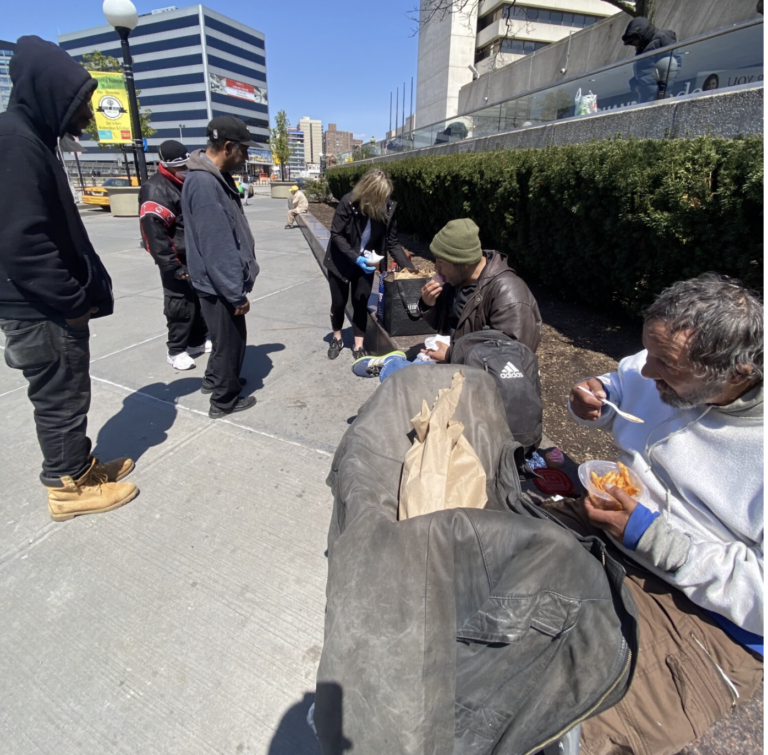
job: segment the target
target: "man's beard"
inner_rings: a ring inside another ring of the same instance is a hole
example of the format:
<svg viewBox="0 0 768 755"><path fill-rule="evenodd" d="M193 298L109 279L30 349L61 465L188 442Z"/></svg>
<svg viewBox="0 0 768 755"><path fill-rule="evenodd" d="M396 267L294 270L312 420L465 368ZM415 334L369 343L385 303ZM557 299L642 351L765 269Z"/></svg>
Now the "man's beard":
<svg viewBox="0 0 768 755"><path fill-rule="evenodd" d="M660 383L664 386L659 392L660 397L663 402L675 408L682 409L689 409L706 404L718 396L722 391L722 386L713 384L704 386L700 388L692 390L682 394L677 392L673 389L665 381L656 381L657 389Z"/></svg>

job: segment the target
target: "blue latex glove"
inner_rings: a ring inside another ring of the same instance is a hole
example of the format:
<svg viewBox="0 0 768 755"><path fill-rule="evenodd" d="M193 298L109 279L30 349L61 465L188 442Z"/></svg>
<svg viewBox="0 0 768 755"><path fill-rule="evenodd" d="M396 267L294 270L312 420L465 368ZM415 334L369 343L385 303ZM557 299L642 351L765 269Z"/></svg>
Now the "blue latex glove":
<svg viewBox="0 0 768 755"><path fill-rule="evenodd" d="M360 267L365 273L370 274L374 273L376 268L368 264L367 260L364 256L360 255L355 261L358 267Z"/></svg>

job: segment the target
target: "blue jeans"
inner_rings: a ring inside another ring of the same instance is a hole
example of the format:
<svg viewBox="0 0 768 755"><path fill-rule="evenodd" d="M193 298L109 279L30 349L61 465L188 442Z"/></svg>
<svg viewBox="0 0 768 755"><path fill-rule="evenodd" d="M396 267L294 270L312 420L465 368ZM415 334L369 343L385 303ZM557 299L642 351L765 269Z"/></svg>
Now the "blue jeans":
<svg viewBox="0 0 768 755"><path fill-rule="evenodd" d="M380 382L383 382L391 373L412 365L426 365L432 363L428 362L416 361L412 362L403 357L396 356L387 360L379 372Z"/></svg>

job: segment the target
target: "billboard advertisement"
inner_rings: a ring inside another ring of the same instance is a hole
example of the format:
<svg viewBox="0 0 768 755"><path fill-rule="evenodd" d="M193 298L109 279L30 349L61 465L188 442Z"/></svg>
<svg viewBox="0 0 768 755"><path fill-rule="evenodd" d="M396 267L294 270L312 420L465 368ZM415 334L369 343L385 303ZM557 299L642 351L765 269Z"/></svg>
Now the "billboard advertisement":
<svg viewBox="0 0 768 755"><path fill-rule="evenodd" d="M249 155L248 160L252 163L269 164L273 163L271 152L267 149L249 149L248 154Z"/></svg>
<svg viewBox="0 0 768 755"><path fill-rule="evenodd" d="M100 143L127 144L132 142L128 97L122 73L116 72L90 72L99 84L91 99Z"/></svg>
<svg viewBox="0 0 768 755"><path fill-rule="evenodd" d="M209 83L211 92L222 94L227 96L251 101L260 104L267 105L267 93L265 89L243 82L232 79L213 73L209 73Z"/></svg>

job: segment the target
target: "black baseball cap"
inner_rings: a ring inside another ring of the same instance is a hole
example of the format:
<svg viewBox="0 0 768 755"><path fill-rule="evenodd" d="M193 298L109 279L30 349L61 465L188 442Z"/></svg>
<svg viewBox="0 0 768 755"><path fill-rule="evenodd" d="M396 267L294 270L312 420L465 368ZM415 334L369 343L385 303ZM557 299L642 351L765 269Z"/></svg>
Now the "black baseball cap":
<svg viewBox="0 0 768 755"><path fill-rule="evenodd" d="M209 139L218 142L229 141L236 142L251 147L255 147L256 145L245 123L240 119L234 116L219 116L212 119L207 126L206 134Z"/></svg>

